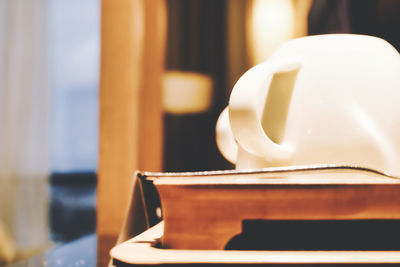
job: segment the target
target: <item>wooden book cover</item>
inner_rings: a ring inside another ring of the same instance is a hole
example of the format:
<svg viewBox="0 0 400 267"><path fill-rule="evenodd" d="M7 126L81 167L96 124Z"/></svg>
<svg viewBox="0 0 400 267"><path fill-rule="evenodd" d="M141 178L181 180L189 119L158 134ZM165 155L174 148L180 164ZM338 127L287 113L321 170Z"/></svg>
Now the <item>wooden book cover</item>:
<svg viewBox="0 0 400 267"><path fill-rule="evenodd" d="M280 249L321 249L400 250L375 242L363 241L369 233L374 233L371 238L393 238L397 235L400 218L400 180L370 169L340 166L311 166L305 167L274 168L246 171L223 171L188 173L139 173L147 214L148 225L153 225L162 218L164 222L164 232L161 242L163 248L217 250L235 248L235 242L240 239L243 244L250 237L243 237L244 231L251 237L257 239L270 239L275 241L257 246L250 242L248 249L273 249L269 244L273 243ZM355 245L348 241L339 243L346 236L351 240L358 240ZM296 244L295 239L309 240L307 242ZM321 245L321 239L331 241ZM288 241L278 245L280 239ZM161 211L156 206L160 200ZM338 231L342 234L333 234Z"/></svg>

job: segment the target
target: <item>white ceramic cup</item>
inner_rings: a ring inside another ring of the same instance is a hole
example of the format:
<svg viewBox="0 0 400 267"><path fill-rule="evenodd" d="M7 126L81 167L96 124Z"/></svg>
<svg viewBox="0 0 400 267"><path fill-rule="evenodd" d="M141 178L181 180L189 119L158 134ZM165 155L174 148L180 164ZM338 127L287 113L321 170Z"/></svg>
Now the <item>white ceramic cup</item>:
<svg viewBox="0 0 400 267"><path fill-rule="evenodd" d="M233 141L220 143L222 138L217 125L217 141L222 152L235 163L237 169L300 165L330 164L360 166L379 170L394 175L400 176L400 57L398 52L387 42L379 38L361 35L343 34L332 34L306 37L292 40L282 45L269 60L254 67L248 71L238 80L231 93L229 105L229 117L221 118L229 127L238 147L232 148ZM225 128L224 136L228 136Z"/></svg>

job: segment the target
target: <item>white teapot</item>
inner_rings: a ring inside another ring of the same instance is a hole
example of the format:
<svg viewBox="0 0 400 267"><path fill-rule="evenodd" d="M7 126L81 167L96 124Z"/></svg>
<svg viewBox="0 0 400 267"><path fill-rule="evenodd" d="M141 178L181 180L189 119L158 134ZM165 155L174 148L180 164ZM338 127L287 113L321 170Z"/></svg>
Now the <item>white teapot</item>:
<svg viewBox="0 0 400 267"><path fill-rule="evenodd" d="M328 164L358 166L375 169L390 174L400 176L400 57L398 52L387 42L379 38L361 35L343 34L328 34L294 39L282 45L269 60L250 69L238 81L232 91L228 107L221 115L217 124L217 143L223 155L240 169L283 166Z"/></svg>

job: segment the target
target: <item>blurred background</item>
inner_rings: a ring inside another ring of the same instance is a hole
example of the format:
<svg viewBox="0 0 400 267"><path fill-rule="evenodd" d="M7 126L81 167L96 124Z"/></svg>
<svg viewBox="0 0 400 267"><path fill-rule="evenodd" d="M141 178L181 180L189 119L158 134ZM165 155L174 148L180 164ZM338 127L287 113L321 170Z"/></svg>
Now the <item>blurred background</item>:
<svg viewBox="0 0 400 267"><path fill-rule="evenodd" d="M23 259L42 252L58 243L73 240L95 232L98 146L100 43L101 21L101 0L0 0L0 264ZM355 33L372 35L384 38L399 50L400 1L390 0L166 0L168 18L165 69L162 79L163 141L163 171L187 171L229 169L234 167L219 154L215 139L215 125L217 118L228 102L231 89L239 77L250 67L267 59L277 46L292 38L325 33Z"/></svg>

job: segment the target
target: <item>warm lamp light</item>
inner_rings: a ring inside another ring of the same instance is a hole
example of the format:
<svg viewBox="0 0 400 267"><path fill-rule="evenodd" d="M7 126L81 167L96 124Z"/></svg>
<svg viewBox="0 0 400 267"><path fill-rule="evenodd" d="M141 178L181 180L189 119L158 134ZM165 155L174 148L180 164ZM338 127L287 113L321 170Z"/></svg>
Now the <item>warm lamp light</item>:
<svg viewBox="0 0 400 267"><path fill-rule="evenodd" d="M200 73L179 71L167 71L163 76L162 86L163 84L163 107L166 112L174 114L182 114L206 112L210 108L212 95L213 83L211 77Z"/></svg>
<svg viewBox="0 0 400 267"><path fill-rule="evenodd" d="M252 0L250 6L247 21L247 44L251 65L255 65L268 59L270 55L279 45L292 38L306 35L307 31L307 21L308 11L312 2L308 0Z"/></svg>

